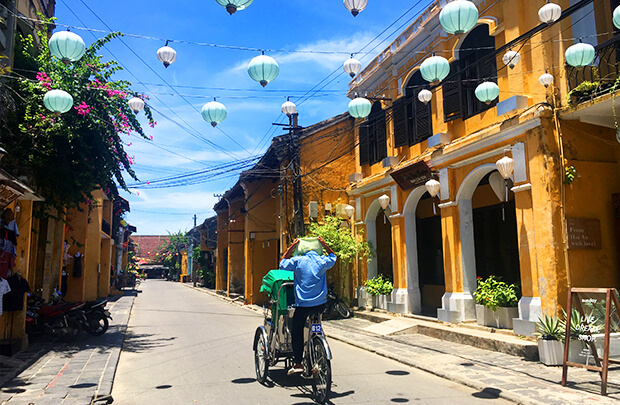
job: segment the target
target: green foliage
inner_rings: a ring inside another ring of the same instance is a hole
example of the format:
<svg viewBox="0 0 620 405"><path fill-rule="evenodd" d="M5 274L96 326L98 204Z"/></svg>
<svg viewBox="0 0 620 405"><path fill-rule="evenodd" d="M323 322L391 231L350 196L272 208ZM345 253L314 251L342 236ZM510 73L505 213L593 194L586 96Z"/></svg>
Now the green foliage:
<svg viewBox="0 0 620 405"><path fill-rule="evenodd" d="M178 232L172 233L168 231L168 241L162 243L158 248L157 254L162 260L162 264L169 269L172 275L179 275L181 270L181 263L182 257L181 252L188 249L189 241L187 234L180 230Z"/></svg>
<svg viewBox="0 0 620 405"><path fill-rule="evenodd" d="M195 246L192 253L193 266L197 266L196 274L202 281L203 286L211 288L215 288L215 272L212 270L211 265L205 258L199 246Z"/></svg>
<svg viewBox="0 0 620 405"><path fill-rule="evenodd" d="M572 166L566 166L565 169L565 176L564 183L568 185L569 185L575 180L577 173L575 167L571 165Z"/></svg>
<svg viewBox="0 0 620 405"><path fill-rule="evenodd" d="M537 332L533 335L544 340L551 340L564 341L564 332L565 330L561 321L557 316L549 316L545 315L544 317L539 319L536 325Z"/></svg>
<svg viewBox="0 0 620 405"><path fill-rule="evenodd" d="M517 307L518 301L519 287L514 284L509 285L503 281L498 277L492 275L485 279L478 277L477 282L477 288L474 294L475 303L478 304L483 305L495 311L499 307Z"/></svg>
<svg viewBox="0 0 620 405"><path fill-rule="evenodd" d="M567 100L569 105L573 105L577 102L583 101L583 98L590 96L598 92L600 88L601 84L599 81L592 82L588 81L584 81L570 91L567 95Z"/></svg>
<svg viewBox="0 0 620 405"><path fill-rule="evenodd" d="M66 65L49 53L46 33L39 33L40 44L37 48L32 36L17 38L15 65L14 71L22 77L9 80L5 85L14 100L14 106L6 109L2 119L1 143L8 153L2 165L14 174L30 176L38 191L45 199L45 209L55 208L62 212L67 208L73 208L92 199L92 191L101 188L112 196L117 195L117 186L127 190L123 172L138 180L131 166L133 159L125 151L125 145L121 135L135 134L149 140L135 115L128 107L127 100L134 96L145 97L131 90L129 82L112 79L114 74L122 68L115 61L103 62L99 53L101 48L121 33L112 33L98 40L89 47L80 61ZM58 117L45 108L43 101L44 93L52 89L61 89L72 95L75 106L69 111ZM144 110L150 126L156 125L147 105Z"/></svg>
<svg viewBox="0 0 620 405"><path fill-rule="evenodd" d="M380 274L373 279L367 280L364 284L367 292L372 296L382 295L386 295L391 294L393 289L393 285L391 281L387 278Z"/></svg>
<svg viewBox="0 0 620 405"><path fill-rule="evenodd" d="M330 215L324 217L324 222L321 224L315 223L311 223L308 228L308 236L322 237L326 244L334 251L336 255L344 264L351 264L357 255L358 258L371 258L370 253L370 246L364 239L360 231L355 238L348 227L341 227L342 219L336 216Z"/></svg>
<svg viewBox="0 0 620 405"><path fill-rule="evenodd" d="M581 317L580 313L574 308L572 308L570 320L570 339L575 340L579 338L580 333L579 329L581 324L582 324ZM564 335L565 335L567 314L565 310L562 310L563 314L564 320L560 321L561 327Z"/></svg>

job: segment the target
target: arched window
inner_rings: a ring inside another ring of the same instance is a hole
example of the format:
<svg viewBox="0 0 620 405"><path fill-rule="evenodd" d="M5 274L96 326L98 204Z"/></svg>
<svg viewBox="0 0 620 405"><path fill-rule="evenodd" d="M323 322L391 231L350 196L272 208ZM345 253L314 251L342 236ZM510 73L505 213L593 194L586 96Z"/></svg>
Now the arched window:
<svg viewBox="0 0 620 405"><path fill-rule="evenodd" d="M406 85L404 91L404 97L396 101L393 106L395 147L397 147L416 144L432 136L432 111L430 103L425 104L418 100L418 94L421 90L430 88L429 83L423 79L419 70L411 76Z"/></svg>
<svg viewBox="0 0 620 405"><path fill-rule="evenodd" d="M474 93L477 86L484 81L497 82L497 73L495 47L495 38L489 35L488 25L482 24L472 30L463 41L458 51L458 59L451 64L451 73L444 81L442 86L443 90L445 122L460 118L466 119L482 112L496 105L497 99L488 105L477 100Z"/></svg>
<svg viewBox="0 0 620 405"><path fill-rule="evenodd" d="M366 122L359 127L359 139L360 161L360 165L370 164L374 164L387 157L386 121L385 112L382 108L381 103L377 101L372 106L371 112Z"/></svg>

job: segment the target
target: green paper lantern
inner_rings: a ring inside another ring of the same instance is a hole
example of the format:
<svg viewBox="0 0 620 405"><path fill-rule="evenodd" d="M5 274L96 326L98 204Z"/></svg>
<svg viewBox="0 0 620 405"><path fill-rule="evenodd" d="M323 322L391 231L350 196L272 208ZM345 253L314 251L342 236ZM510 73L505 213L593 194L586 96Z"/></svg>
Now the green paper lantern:
<svg viewBox="0 0 620 405"><path fill-rule="evenodd" d="M216 101L212 101L202 106L201 114L204 120L208 122L214 127L219 123L223 121L227 116L227 111L224 105Z"/></svg>
<svg viewBox="0 0 620 405"><path fill-rule="evenodd" d="M595 49L592 45L585 43L580 42L571 46L566 50L565 55L566 60L568 64L574 67L582 67L590 64L594 60L595 54Z"/></svg>
<svg viewBox="0 0 620 405"><path fill-rule="evenodd" d="M450 71L450 66L448 60L440 56L431 56L423 61L420 67L420 73L424 79L430 82L438 82L446 78Z"/></svg>
<svg viewBox="0 0 620 405"><path fill-rule="evenodd" d="M62 60L66 64L77 61L85 54L86 47L84 42L80 36L69 31L62 31L53 34L49 41L48 45L51 53L56 57Z"/></svg>
<svg viewBox="0 0 620 405"><path fill-rule="evenodd" d="M68 93L62 90L55 89L47 92L44 97L44 104L47 109L55 113L60 114L64 113L68 111L72 108L73 104L73 100L72 96Z"/></svg>
<svg viewBox="0 0 620 405"><path fill-rule="evenodd" d="M472 29L476 24L479 17L479 13L477 8L470 0L454 0L442 9L439 16L439 20L442 27L445 31L451 34L462 34Z"/></svg>
<svg viewBox="0 0 620 405"><path fill-rule="evenodd" d="M279 72L279 64L272 58L263 54L256 57L251 60L248 66L248 73L252 79L260 83L264 87L278 76Z"/></svg>
<svg viewBox="0 0 620 405"><path fill-rule="evenodd" d="M243 10L253 3L254 0L216 0L219 4L226 8L230 15L234 14L237 10Z"/></svg>
<svg viewBox="0 0 620 405"><path fill-rule="evenodd" d="M350 101L348 106L348 110L351 116L355 118L365 118L370 114L372 106L371 102L364 98L360 97L354 99Z"/></svg>
<svg viewBox="0 0 620 405"><path fill-rule="evenodd" d="M479 101L484 103L489 104L499 96L500 90L497 84L492 82L484 82L476 87L475 91L475 95Z"/></svg>
<svg viewBox="0 0 620 405"><path fill-rule="evenodd" d="M618 29L620 29L620 6L616 7L613 13L613 22L614 26Z"/></svg>

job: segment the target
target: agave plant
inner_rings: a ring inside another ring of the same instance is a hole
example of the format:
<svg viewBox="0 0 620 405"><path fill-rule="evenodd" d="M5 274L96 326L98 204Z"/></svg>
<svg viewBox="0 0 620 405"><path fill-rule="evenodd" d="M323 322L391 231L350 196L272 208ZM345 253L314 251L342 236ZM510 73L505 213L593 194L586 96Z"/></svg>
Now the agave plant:
<svg viewBox="0 0 620 405"><path fill-rule="evenodd" d="M535 336L543 340L553 340L562 341L564 338L564 329L562 326L563 322L556 316L549 316L545 315L543 318L539 318L536 326L537 330Z"/></svg>

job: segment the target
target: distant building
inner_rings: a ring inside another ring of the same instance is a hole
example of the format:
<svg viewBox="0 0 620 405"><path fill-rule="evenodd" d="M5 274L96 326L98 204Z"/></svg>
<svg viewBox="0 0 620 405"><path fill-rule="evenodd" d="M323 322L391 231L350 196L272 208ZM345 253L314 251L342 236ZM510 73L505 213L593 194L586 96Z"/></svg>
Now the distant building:
<svg viewBox="0 0 620 405"><path fill-rule="evenodd" d="M136 246L136 257L139 261L143 260L149 262L155 258L159 248L161 246L168 243L169 239L168 235L132 235L131 238Z"/></svg>

